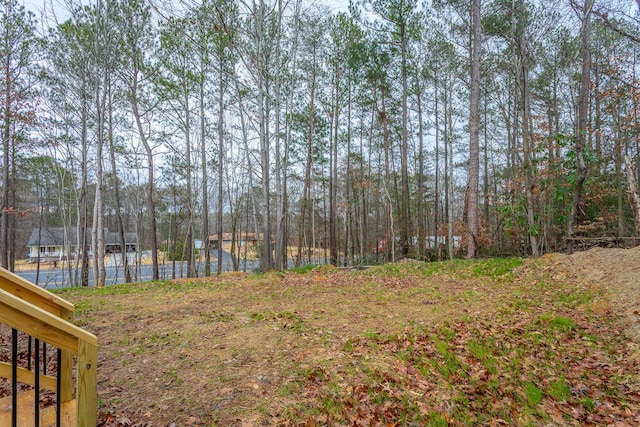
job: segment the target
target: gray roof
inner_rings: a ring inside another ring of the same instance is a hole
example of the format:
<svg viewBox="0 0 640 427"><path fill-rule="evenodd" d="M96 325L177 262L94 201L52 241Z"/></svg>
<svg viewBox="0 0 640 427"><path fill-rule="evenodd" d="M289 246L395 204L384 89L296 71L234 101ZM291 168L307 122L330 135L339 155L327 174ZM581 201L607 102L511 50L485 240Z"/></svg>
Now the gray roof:
<svg viewBox="0 0 640 427"><path fill-rule="evenodd" d="M62 246L65 242L65 229L62 227L50 227L46 228L42 228L40 234L40 246ZM105 245L113 245L120 244L120 237L119 233L110 231L105 228L104 231L105 241ZM39 228L34 228L28 241L27 246L38 246ZM136 233L125 233L125 240L127 244L137 244L137 237ZM75 227L68 229L70 242L73 246L77 240L77 231ZM91 242L91 235L89 232L88 241L90 245Z"/></svg>

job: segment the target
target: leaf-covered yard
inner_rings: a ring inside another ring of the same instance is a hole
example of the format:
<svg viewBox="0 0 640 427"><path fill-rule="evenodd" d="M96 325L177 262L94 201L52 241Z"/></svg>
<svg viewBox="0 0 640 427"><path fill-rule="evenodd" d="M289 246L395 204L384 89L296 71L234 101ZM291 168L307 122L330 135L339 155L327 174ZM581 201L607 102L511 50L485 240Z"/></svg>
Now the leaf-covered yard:
<svg viewBox="0 0 640 427"><path fill-rule="evenodd" d="M368 425L640 425L640 354L638 350L640 250L595 250L573 256L553 255L534 260L506 259L436 263L407 262L355 272L327 267L262 275L229 274L213 279L124 285L100 289L70 289L60 293L76 304L78 322L98 336L100 343L99 389L100 421L106 426Z"/></svg>

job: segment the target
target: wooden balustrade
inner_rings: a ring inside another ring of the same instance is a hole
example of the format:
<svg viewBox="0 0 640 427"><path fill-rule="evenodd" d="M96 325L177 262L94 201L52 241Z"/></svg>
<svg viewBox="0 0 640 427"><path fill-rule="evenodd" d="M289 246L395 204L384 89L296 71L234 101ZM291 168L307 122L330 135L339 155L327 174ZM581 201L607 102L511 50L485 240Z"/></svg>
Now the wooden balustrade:
<svg viewBox="0 0 640 427"><path fill-rule="evenodd" d="M61 404L75 403L76 413L74 426L91 427L96 426L97 392L97 340L96 336L72 324L73 316L73 305L61 298L35 285L0 267L0 322L10 327L49 344L61 350L59 371L61 381L58 389L57 379L46 375L39 375L39 383L41 387L53 391L58 391ZM35 373L23 368L18 368L16 377L19 382L32 385L36 383ZM12 365L2 362L0 366L0 377L12 379ZM73 388L73 359L76 355L76 379L75 396Z"/></svg>

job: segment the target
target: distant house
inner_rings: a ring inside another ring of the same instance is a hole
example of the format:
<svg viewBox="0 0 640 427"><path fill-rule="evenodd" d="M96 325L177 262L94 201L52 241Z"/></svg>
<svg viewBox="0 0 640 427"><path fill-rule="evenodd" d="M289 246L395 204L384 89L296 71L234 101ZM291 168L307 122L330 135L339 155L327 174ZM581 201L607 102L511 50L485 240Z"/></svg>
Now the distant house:
<svg viewBox="0 0 640 427"><path fill-rule="evenodd" d="M440 245L446 245L448 237L441 235L438 236L430 235L426 237L426 247L431 249L436 248ZM453 235L453 247L458 248L462 239L461 236Z"/></svg>
<svg viewBox="0 0 640 427"><path fill-rule="evenodd" d="M241 232L236 234L236 241L238 246L243 246L247 244L255 245L257 243L258 239L262 240L262 234L258 234L257 238L255 233L243 233ZM217 249L220 239L217 234L213 234L209 236L209 240L208 244L210 249ZM233 233L222 233L222 245L231 245Z"/></svg>
<svg viewBox="0 0 640 427"><path fill-rule="evenodd" d="M68 229L68 236L65 236L65 228L61 227L49 227L47 228L34 228L27 244L29 251L29 261L35 261L39 258L42 260L53 260L64 259L68 256L74 257L78 254L77 241L77 232L75 228ZM111 253L121 252L123 246L120 237L119 233L104 229L105 247L105 253ZM137 235L134 233L125 233L126 252L135 252L137 244ZM90 234L88 244L91 245L91 236Z"/></svg>

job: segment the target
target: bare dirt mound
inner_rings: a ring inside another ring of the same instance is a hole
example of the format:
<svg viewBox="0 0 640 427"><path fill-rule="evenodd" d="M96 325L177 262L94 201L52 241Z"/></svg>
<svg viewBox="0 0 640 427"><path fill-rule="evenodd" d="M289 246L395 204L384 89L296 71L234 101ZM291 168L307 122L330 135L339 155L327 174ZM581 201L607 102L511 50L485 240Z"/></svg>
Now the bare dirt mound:
<svg viewBox="0 0 640 427"><path fill-rule="evenodd" d="M613 311L620 315L629 335L633 336L636 340L640 340L640 246L630 249L608 248L596 248L583 252L576 253L570 256L560 254L555 257L558 267L563 268L570 274L580 281L604 290Z"/></svg>

